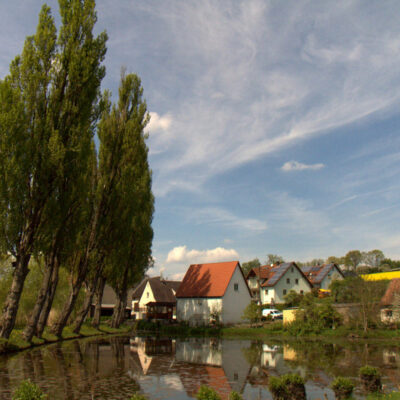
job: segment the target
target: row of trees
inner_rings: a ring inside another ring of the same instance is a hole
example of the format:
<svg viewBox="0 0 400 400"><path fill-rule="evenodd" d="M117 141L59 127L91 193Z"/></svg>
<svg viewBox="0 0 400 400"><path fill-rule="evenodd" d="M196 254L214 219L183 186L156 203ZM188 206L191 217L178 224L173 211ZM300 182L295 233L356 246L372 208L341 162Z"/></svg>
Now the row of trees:
<svg viewBox="0 0 400 400"><path fill-rule="evenodd" d="M376 271L381 270L388 270L398 268L400 268L400 260L394 260L385 257L384 253L380 250L376 249L367 252L358 250L351 250L346 255L341 257L331 256L326 259L316 258L306 262L296 261L297 266L316 265L321 265L325 263L335 263L338 265L345 265L351 270L355 271L359 265L368 266L371 270L371 268ZM263 265L279 264L284 262L283 257L275 254L268 254L264 263L262 265L258 258L249 261L242 264L242 268L245 274L245 275L253 268Z"/></svg>
<svg viewBox="0 0 400 400"><path fill-rule="evenodd" d="M140 80L136 75L122 73L118 103L112 105L111 94L107 91L101 94L100 85L106 71L102 63L105 57L107 36L105 32L94 37L93 30L96 21L95 0L59 0L61 24L58 34L49 6L42 6L35 35L27 38L22 53L11 62L9 74L0 82L0 223L0 244L2 253L12 258L12 279L0 321L0 336L8 339L14 327L19 304L32 257L43 260L43 278L34 306L24 333L26 340L31 341L34 335L41 336L48 319L57 287L60 268L65 268L70 276L71 291L52 330L59 337L69 319L82 287L86 286L86 298L74 324L74 331L79 331L96 293L99 304L106 281L114 288L118 298L111 324L116 327L122 322L127 301L127 291L142 275L151 262L152 220L154 208L145 129L149 119ZM98 150L94 141L95 132L99 140ZM99 324L99 312L93 324Z"/></svg>

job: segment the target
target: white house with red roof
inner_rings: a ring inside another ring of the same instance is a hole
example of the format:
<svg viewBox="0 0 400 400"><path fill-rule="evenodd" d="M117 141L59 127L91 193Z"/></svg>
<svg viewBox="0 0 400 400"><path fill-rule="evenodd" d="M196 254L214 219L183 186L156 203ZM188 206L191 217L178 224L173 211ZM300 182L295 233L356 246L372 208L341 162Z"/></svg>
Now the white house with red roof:
<svg viewBox="0 0 400 400"><path fill-rule="evenodd" d="M312 266L304 266L300 268L309 281L312 283L313 287L320 289L329 289L330 284L335 280L340 280L344 279L343 274L340 269L337 265L333 263L320 265Z"/></svg>
<svg viewBox="0 0 400 400"><path fill-rule="evenodd" d="M296 263L292 262L288 263L284 263L276 266L267 266L265 267L268 271L263 281L260 286L260 296L261 304L268 304L285 303L285 296L292 290L300 294L304 294L311 291L313 287L311 283L297 265Z"/></svg>
<svg viewBox="0 0 400 400"><path fill-rule="evenodd" d="M193 325L197 325L208 324L217 314L221 323L228 324L241 322L244 309L248 306L252 299L250 291L238 261L226 262L190 265L176 294L177 304L177 321L186 321Z"/></svg>

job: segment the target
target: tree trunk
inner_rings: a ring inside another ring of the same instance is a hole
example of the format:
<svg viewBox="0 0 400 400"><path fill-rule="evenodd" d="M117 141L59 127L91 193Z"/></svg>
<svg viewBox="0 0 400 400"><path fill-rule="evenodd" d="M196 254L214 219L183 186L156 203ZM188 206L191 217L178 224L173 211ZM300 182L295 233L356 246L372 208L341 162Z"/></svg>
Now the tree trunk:
<svg viewBox="0 0 400 400"><path fill-rule="evenodd" d="M41 287L39 291L35 305L30 317L29 321L23 333L24 339L29 342L31 342L33 337L37 330L37 325L44 305L46 301L47 295L49 291L51 280L53 273L54 268L59 266L56 264L57 241L55 237L52 244L52 249L49 257L46 263L45 268L45 273L43 278Z"/></svg>
<svg viewBox="0 0 400 400"><path fill-rule="evenodd" d="M5 301L0 322L0 337L8 339L14 327L21 295L23 290L25 280L29 270L28 266L31 256L30 252L21 252L14 264L13 278L10 290Z"/></svg>
<svg viewBox="0 0 400 400"><path fill-rule="evenodd" d="M124 322L125 316L125 312L127 301L127 290L122 289L116 292L117 296L117 301L115 306L114 309L112 317L111 326L113 328L119 328L120 325Z"/></svg>
<svg viewBox="0 0 400 400"><path fill-rule="evenodd" d="M62 332L67 323L75 305L77 299L84 280L82 276L78 276L78 279L73 283L71 292L66 303L65 304L60 316L57 321L54 325L51 330L53 334L54 334L58 337L62 337Z"/></svg>
<svg viewBox="0 0 400 400"><path fill-rule="evenodd" d="M55 295L58 283L59 267L59 261L57 257L55 260L55 266L53 269L50 283L48 292L46 294L45 302L42 309L36 328L36 336L41 338L44 330L47 323Z"/></svg>
<svg viewBox="0 0 400 400"><path fill-rule="evenodd" d="M92 326L98 330L99 324L100 326L101 308L102 301L106 280L104 277L100 277L96 290L96 302L94 316L92 322Z"/></svg>

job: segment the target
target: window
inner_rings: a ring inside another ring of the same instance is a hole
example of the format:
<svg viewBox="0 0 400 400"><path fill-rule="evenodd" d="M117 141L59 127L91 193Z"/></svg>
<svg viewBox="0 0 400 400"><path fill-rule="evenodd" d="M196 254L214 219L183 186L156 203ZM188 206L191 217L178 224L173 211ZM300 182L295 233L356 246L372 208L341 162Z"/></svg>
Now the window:
<svg viewBox="0 0 400 400"><path fill-rule="evenodd" d="M290 284L290 278L287 278L286 282L287 280L287 284Z"/></svg>
<svg viewBox="0 0 400 400"><path fill-rule="evenodd" d="M234 372L234 376L233 377L234 381L238 381L238 373L236 372Z"/></svg>
<svg viewBox="0 0 400 400"><path fill-rule="evenodd" d="M300 290L300 294L303 295L304 293L304 291L302 290Z"/></svg>
<svg viewBox="0 0 400 400"><path fill-rule="evenodd" d="M295 272L294 271L294 268L292 266L291 268L291 273Z"/></svg>
<svg viewBox="0 0 400 400"><path fill-rule="evenodd" d="M299 279L295 279L295 283L298 284L299 284Z"/></svg>
<svg viewBox="0 0 400 400"><path fill-rule="evenodd" d="M147 298L149 298L149 292L147 292Z"/></svg>
<svg viewBox="0 0 400 400"><path fill-rule="evenodd" d="M268 295L268 289L265 289L265 295Z"/></svg>
<svg viewBox="0 0 400 400"><path fill-rule="evenodd" d="M240 284L236 283L234 285L234 291L239 291L239 285Z"/></svg>
<svg viewBox="0 0 400 400"><path fill-rule="evenodd" d="M283 295L286 295L287 291L285 288L283 291Z"/></svg>
<svg viewBox="0 0 400 400"><path fill-rule="evenodd" d="M202 305L202 301L200 300L198 300L198 305L201 306Z"/></svg>

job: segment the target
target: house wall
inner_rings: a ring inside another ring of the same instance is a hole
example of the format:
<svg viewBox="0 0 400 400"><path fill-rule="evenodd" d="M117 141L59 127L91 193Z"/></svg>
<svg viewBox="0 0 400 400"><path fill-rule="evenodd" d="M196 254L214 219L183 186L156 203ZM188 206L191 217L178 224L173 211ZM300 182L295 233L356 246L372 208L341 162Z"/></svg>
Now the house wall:
<svg viewBox="0 0 400 400"><path fill-rule="evenodd" d="M222 302L223 309L221 317L221 323L228 324L242 322L242 317L244 309L246 308L251 301L251 296L247 287L246 283L240 270L240 266L237 266L233 274L226 291L223 297L223 304ZM238 290L235 290L235 284L238 285Z"/></svg>
<svg viewBox="0 0 400 400"><path fill-rule="evenodd" d="M132 303L132 309L131 316L135 315L136 320L137 319L141 319L145 318L147 312L143 311L138 311L136 312L134 311L136 302L137 303L139 303L139 308L141 309L145 308L146 304L150 302L155 302L155 298L154 296L149 282L148 281L140 299L138 300L133 300Z"/></svg>
<svg viewBox="0 0 400 400"><path fill-rule="evenodd" d="M336 268L333 268L324 278L321 283L320 286L321 289L329 289L329 287L333 280L342 280L343 278L343 276L338 272Z"/></svg>
<svg viewBox="0 0 400 400"><path fill-rule="evenodd" d="M302 293L300 292L306 293L311 291L311 288L308 282L296 267L290 267L274 287L262 287L261 298L262 305L263 304L280 303L284 303L284 296L289 293L290 290L293 290L298 293ZM287 279L290 279L289 283L287 283ZM296 285L296 279L298 279L298 283ZM284 290L286 290L286 294L284 294ZM268 290L268 293L265 292Z"/></svg>
<svg viewBox="0 0 400 400"><path fill-rule="evenodd" d="M253 276L249 278L247 282L250 289L256 289L258 286L258 281L259 279L255 276Z"/></svg>
<svg viewBox="0 0 400 400"><path fill-rule="evenodd" d="M222 298L177 298L176 317L178 321L185 321L192 325L202 325L210 323L210 315L213 310L222 311Z"/></svg>

